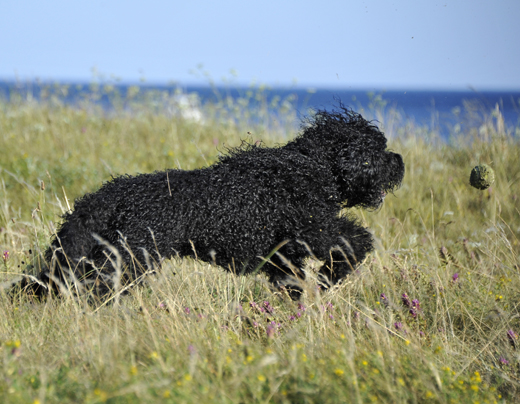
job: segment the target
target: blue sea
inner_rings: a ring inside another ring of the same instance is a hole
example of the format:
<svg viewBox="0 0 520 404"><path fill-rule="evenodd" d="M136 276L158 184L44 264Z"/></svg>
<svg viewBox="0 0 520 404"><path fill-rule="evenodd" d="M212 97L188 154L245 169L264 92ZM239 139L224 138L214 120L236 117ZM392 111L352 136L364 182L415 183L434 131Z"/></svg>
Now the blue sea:
<svg viewBox="0 0 520 404"><path fill-rule="evenodd" d="M268 104L275 100L289 100L300 116L306 116L310 109L324 109L329 110L341 103L363 113L367 118L372 119L397 111L403 121L412 121L415 125L434 130L447 140L453 133L454 126L471 118L473 125L490 118L497 105L508 129L520 125L520 91L478 91L474 90L460 91L403 90L379 91L364 89L290 88L247 87L158 85L142 84L137 85L114 83L60 83L0 81L0 99L9 100L16 94L22 97L38 100L52 93L59 97L62 102L74 105L87 98L94 101L108 111L114 107L111 98L100 90L97 98L91 97L93 91L108 85L124 96L131 87L139 87L139 94L153 93L177 97L181 94L196 94L197 104L193 108L203 107L208 103L214 103L227 97L234 99L251 97L251 92L262 92L263 100ZM254 107L255 100L253 96L251 106Z"/></svg>

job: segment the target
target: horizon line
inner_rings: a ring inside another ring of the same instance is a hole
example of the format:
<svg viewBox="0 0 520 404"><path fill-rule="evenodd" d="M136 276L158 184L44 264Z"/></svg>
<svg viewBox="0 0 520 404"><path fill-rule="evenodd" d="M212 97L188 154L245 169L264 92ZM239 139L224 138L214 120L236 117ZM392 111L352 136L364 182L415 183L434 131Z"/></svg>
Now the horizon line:
<svg viewBox="0 0 520 404"><path fill-rule="evenodd" d="M166 81L154 80L156 81L140 80L120 80L112 78L72 79L26 78L22 79L18 78L0 77L0 83L20 85L31 84L51 84L74 85L104 84L124 87L128 86L149 87L171 87L218 88L227 88L242 89L264 87L268 89L308 91L310 93L318 91L352 91L409 92L421 91L434 92L520 92L520 87L486 86L477 86L469 84L464 86L454 86L444 85L440 86L430 85L419 85L413 84L409 85L361 84L352 85L308 84L303 83L281 84L280 83L274 84L258 82L254 82L247 84L240 82L202 82L186 81L186 82L170 80Z"/></svg>

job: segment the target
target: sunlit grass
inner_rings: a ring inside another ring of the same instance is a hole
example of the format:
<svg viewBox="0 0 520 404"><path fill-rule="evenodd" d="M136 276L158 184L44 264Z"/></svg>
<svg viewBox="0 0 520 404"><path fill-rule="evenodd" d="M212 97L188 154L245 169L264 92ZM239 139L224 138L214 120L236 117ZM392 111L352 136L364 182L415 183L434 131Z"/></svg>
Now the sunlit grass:
<svg viewBox="0 0 520 404"><path fill-rule="evenodd" d="M123 402L212 402L233 403L266 402L293 403L330 402L509 402L517 400L519 378L520 230L520 147L517 134L503 126L499 111L493 111L488 121L460 134L460 141L447 144L435 140L435 135L403 121L381 122L390 139L390 148L403 154L407 171L403 185L377 212L353 211L372 229L376 239L376 250L340 287L322 295L309 280L305 297L299 304L272 292L263 276L238 277L191 259L166 261L158 274L111 305L92 306L83 301L66 298L35 304L22 295L12 300L0 295L0 397L4 403ZM248 102L234 104L222 97L221 103L206 108L203 122L168 113L147 101L107 114L87 103L80 108L70 108L58 102L38 103L21 100L0 104L0 248L2 253L0 282L11 280L47 245L61 214L82 194L96 189L113 175L153 171L170 167L192 169L212 163L227 146L239 146L241 139L261 140L270 145L287 141L292 123L270 122L268 110L251 111ZM479 163L488 163L496 172L496 183L487 191L478 191L468 186L470 170Z"/></svg>

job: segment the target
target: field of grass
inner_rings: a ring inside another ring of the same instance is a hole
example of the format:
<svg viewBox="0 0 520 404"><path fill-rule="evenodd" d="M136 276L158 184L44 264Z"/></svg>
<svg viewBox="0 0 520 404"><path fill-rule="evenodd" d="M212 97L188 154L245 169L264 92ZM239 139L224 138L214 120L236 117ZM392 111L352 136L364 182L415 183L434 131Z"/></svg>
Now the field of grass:
<svg viewBox="0 0 520 404"><path fill-rule="evenodd" d="M272 292L263 276L236 277L210 265L190 259L165 261L161 273L113 304L93 307L84 301L65 298L35 304L22 295L12 300L0 291L0 402L5 403L341 403L381 402L386 403L487 403L520 401L520 128L505 128L498 109L462 131L449 145L430 132L398 119L381 121L392 149L403 155L407 170L402 188L388 198L377 212L353 211L375 233L376 250L341 286L321 295L310 278L305 296L299 304ZM271 107L282 110L275 121L269 113L270 106L259 103L253 112L247 102L207 107L204 121L193 121L146 102L106 113L87 101L75 109L50 98L46 103L16 98L0 104L0 214L1 284L13 279L47 246L63 212L72 207L75 198L96 189L113 175L153 171L170 167L192 169L212 163L227 146L238 146L241 139L262 140L268 145L282 143L294 136L294 113L282 103ZM481 162L494 168L497 182L482 192L468 186L470 170Z"/></svg>

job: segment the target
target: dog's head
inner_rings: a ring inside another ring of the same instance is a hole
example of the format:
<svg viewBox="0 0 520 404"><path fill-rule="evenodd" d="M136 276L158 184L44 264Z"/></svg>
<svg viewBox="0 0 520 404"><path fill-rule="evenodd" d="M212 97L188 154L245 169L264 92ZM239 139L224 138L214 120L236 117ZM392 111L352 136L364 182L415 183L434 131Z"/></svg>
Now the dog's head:
<svg viewBox="0 0 520 404"><path fill-rule="evenodd" d="M360 206L366 208L377 208L382 204L387 193L392 192L400 186L404 176L405 168L401 155L387 150L387 141L385 135L373 124L365 119L360 115L340 105L340 110L331 112L319 111L312 119L301 135L316 145L315 150L317 154L328 161L330 165L346 207Z"/></svg>

